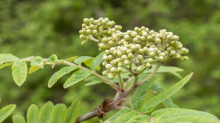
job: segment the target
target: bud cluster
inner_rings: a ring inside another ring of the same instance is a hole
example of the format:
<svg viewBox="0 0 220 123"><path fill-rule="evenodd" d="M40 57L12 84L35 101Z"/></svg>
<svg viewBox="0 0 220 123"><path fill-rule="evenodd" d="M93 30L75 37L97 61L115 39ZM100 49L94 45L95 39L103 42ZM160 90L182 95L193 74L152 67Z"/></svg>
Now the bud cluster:
<svg viewBox="0 0 220 123"><path fill-rule="evenodd" d="M179 36L175 35L171 32L168 32L164 29L157 32L153 30L149 30L149 29L143 26L141 28L135 27L134 30L129 30L126 32L121 32L122 26L116 25L114 26L115 22L111 21L107 18L101 18L97 20L91 19L84 19L84 23L82 25L83 29L80 32L80 39L93 40L98 41L99 51L105 50L105 54L103 56L103 61L102 65L106 67L106 71L103 71L103 75L105 75L112 79L116 76L115 75L121 72L123 67L128 68L133 63L136 65L135 72L139 73L148 68L150 68L152 63L161 62L165 62L171 58L174 58L182 60L188 60L188 56L183 56L189 52L189 49L184 48L182 44L179 40Z"/></svg>

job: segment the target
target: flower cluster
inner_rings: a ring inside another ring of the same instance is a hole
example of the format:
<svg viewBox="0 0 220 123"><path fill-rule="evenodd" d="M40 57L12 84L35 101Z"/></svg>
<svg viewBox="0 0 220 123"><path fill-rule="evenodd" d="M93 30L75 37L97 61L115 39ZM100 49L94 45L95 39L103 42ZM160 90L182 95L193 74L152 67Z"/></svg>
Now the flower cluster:
<svg viewBox="0 0 220 123"><path fill-rule="evenodd" d="M122 71L122 67L131 70L132 64L136 65L135 71L137 74L151 67L151 63L165 62L171 58L174 58L182 60L188 60L188 56L183 56L189 52L189 49L184 48L182 44L179 40L179 36L175 35L171 32L168 32L164 29L157 32L153 31L155 30L150 30L144 26L140 28L136 27L132 30L128 30L127 32L121 32L122 26L118 25L114 25L115 23L114 21L110 21L108 18L95 20L92 18L89 19L84 19L84 23L82 25L82 30L80 30L80 39L87 39L81 43L83 44L89 40L98 41L99 51L105 50L105 53L103 57L103 61L102 65L106 67L106 71L103 71L103 75L105 75L112 79L119 73Z"/></svg>

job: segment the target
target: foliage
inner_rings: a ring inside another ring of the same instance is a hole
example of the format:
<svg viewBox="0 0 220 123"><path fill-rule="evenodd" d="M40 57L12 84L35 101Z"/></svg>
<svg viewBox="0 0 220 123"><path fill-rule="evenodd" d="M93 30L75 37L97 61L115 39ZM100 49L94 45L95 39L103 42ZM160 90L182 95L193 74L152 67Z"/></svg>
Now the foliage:
<svg viewBox="0 0 220 123"><path fill-rule="evenodd" d="M157 30L164 28L171 31L180 36L181 41L190 51L190 60L183 63L173 60L165 64L169 66L177 66L186 70L179 75L183 76L193 70L196 74L193 75L190 85L187 85L172 97L173 101L181 107L205 111L220 117L219 83L219 52L218 48L219 38L219 19L220 21L219 10L220 6L219 1L215 0L209 1L205 0L183 1L166 0L164 1L156 0L142 1L144 0L132 1L118 1L114 0L106 1L77 1L73 0L51 1L50 0L44 1L34 0L30 1L26 0L19 1L7 0L2 0L0 6L1 10L0 27L1 32L0 35L1 53L11 53L22 58L30 55L47 57L52 54L56 54L60 57L65 58L78 55L84 55L93 56L97 55L98 51L93 43L88 43L83 47L79 47L80 43L78 36L78 31L80 28L83 17L93 17L97 18L106 16L113 20L119 24L123 25L123 30L131 29L136 26L140 27L144 25L152 29ZM14 113L23 115L30 104L34 103L41 107L46 101L51 100L55 103L63 102L69 104L76 99L79 99L84 106L84 110L82 110L82 114L92 109L100 103L99 100L107 96L111 96L112 91L105 84L101 84L94 86L81 88L79 87L90 83L81 82L64 91L61 84L65 82L69 75L63 77L50 89L46 88L48 79L54 72L59 70L62 66L56 65L52 71L47 65L41 70L36 72L32 75L28 75L27 82L19 88L12 82L11 72L10 68L2 69L0 76L1 80L0 85L0 97L4 99L1 104L2 107L11 103L16 103L18 106ZM178 79L166 73L157 83L164 86L164 89L171 87ZM7 63L0 67L10 66L14 63ZM89 96L92 92L94 96ZM41 69L41 65L37 68ZM10 123L10 120L5 121ZM105 93L107 91L110 93Z"/></svg>
<svg viewBox="0 0 220 123"><path fill-rule="evenodd" d="M187 54L190 50L184 48L178 37L171 32L167 32L165 29L160 31L159 33L144 27L139 28L135 26L134 31L121 32L122 26L116 25L114 27L115 22L111 21L107 18L101 18L97 20L85 18L80 31L80 39L87 39L81 43L83 44L89 40L98 42L99 51L106 50L94 58L90 57L91 56L72 57L67 60L60 59L54 54L47 58L42 58L38 56L33 56L21 59L9 54L0 54L1 58L1 65L12 63L12 75L15 82L19 87L24 83L27 77L28 69L26 62L31 62L30 67L39 67L30 73L36 72L40 66L43 70L44 65L51 65L53 69L54 66L62 64L70 66L61 69L52 76L48 83L48 87L52 87L62 76L73 71L73 73L64 84L63 87L67 88L87 78L92 75L101 80L100 82L107 84L117 91L116 92L114 99L106 98L104 100L100 105L90 112L80 117L78 115L81 107L79 102L75 102L68 108L63 104L58 104L54 106L53 103L49 102L44 105L41 110L34 104L29 107L27 113L27 122L52 122L50 123L74 122L79 123L90 119L96 116L102 118L108 112L117 108L121 108L123 109L105 121L106 123L118 122L183 122L187 121L194 122L204 122L208 121L216 122L220 122L218 118L213 115L207 113L188 110L180 108L173 103L170 97L185 85L193 75L193 72L168 89L166 90L162 89L159 84L155 83L157 77L152 77L158 72L170 72L179 77L176 71L180 71L181 69L173 67L163 67L159 69L162 63L174 58L184 60L188 60L188 56L180 56L183 54ZM2 121L11 114L15 107L16 106L12 104L0 110L1 119ZM133 111L122 104L127 96L134 90L136 90L131 100L131 107L136 110ZM166 108L167 109L157 110L149 116L146 114L153 111L158 104L163 103ZM16 114L13 118L13 122L26 122L24 118ZM101 63L107 69L102 72L103 76L99 75L96 71ZM145 99L148 95L148 91L157 95L146 100ZM116 75L118 76L118 85L112 82ZM147 76L145 71L151 70L149 69L154 69ZM82 66L81 63L85 63L86 67ZM140 109L141 115L137 112ZM132 112L132 117L130 117L130 112ZM108 78L104 77L106 74ZM171 113L174 117L170 116ZM151 64L157 64L155 66Z"/></svg>

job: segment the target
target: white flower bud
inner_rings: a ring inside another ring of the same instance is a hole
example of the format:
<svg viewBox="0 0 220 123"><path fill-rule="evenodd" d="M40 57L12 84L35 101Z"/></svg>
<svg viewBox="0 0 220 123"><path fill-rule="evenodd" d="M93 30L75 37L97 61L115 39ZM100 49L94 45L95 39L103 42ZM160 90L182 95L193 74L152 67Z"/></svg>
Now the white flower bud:
<svg viewBox="0 0 220 123"><path fill-rule="evenodd" d="M152 67L151 66L151 64L150 63L146 63L145 67L146 66L148 68Z"/></svg>
<svg viewBox="0 0 220 123"><path fill-rule="evenodd" d="M138 72L141 72L143 70L142 66L138 66L137 69Z"/></svg>
<svg viewBox="0 0 220 123"><path fill-rule="evenodd" d="M106 70L101 73L105 76L108 74L108 71Z"/></svg>
<svg viewBox="0 0 220 123"><path fill-rule="evenodd" d="M112 65L111 64L107 64L106 67L106 69L110 70L112 67Z"/></svg>
<svg viewBox="0 0 220 123"><path fill-rule="evenodd" d="M130 64L129 60L125 60L124 63L125 65L129 65Z"/></svg>

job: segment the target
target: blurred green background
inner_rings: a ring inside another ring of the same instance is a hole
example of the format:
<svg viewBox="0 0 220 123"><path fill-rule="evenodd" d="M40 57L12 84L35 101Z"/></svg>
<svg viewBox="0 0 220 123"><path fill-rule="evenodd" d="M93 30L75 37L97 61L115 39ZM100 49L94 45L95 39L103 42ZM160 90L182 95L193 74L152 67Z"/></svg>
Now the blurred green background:
<svg viewBox="0 0 220 123"><path fill-rule="evenodd" d="M189 61L171 60L165 64L182 68L186 70L180 74L184 76L194 71L193 77L185 87L172 97L175 103L181 107L205 111L214 114L220 118L220 62L220 0L137 0L133 1L129 0L40 0L0 0L0 53L10 53L22 58L34 55L35 56L49 57L52 54L57 54L58 58L67 58L72 56L81 55L96 56L99 52L96 43L90 42L84 46L81 46L81 40L78 32L81 28L83 18L88 18L92 17L96 19L100 17L107 17L123 27L122 31L130 30L137 26L138 27L145 26L156 31L164 28L180 36L180 40L186 48L190 49L189 57ZM47 83L52 74L63 66L57 66L53 69L49 68L52 66L46 66L44 70L40 70L28 76L26 83L19 88L12 80L10 67L0 70L0 94L1 100L0 107L13 103L18 104L14 113L23 115L29 106L34 103L41 107L46 101L50 100L55 103L64 103L68 105L75 100L80 100L83 106L81 114L90 111L100 104L105 97L113 97L115 92L105 84L101 84L96 86L84 87L85 82L79 83L67 89L63 89L62 85L70 75L64 76L55 86L50 89L47 87ZM162 78L164 86L168 88L180 79L169 74L165 74L165 77ZM12 122L9 119L4 122Z"/></svg>

